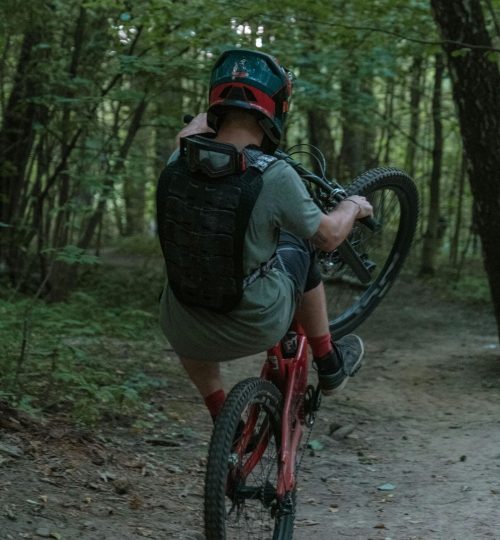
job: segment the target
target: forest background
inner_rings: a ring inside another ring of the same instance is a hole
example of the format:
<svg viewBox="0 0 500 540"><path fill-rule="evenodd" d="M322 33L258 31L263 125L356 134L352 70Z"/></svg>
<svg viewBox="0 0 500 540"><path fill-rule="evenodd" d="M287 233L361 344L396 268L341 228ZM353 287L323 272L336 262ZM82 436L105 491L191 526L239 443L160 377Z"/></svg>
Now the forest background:
<svg viewBox="0 0 500 540"><path fill-rule="evenodd" d="M84 423L132 415L147 424L147 396L169 376L169 366L152 365L150 358L166 346L157 325L157 300L165 275L155 234L154 199L156 180L171 151L184 114L205 110L208 74L215 57L226 48L241 46L270 52L297 75L285 146L312 143L325 153L329 175L346 183L368 168L387 165L403 168L415 179L421 196L421 219L406 273L451 295L492 308L500 325L500 0L360 0L344 1L288 0L271 6L269 2L148 0L138 3L103 0L59 0L30 2L0 0L0 399L35 414L62 413Z"/></svg>

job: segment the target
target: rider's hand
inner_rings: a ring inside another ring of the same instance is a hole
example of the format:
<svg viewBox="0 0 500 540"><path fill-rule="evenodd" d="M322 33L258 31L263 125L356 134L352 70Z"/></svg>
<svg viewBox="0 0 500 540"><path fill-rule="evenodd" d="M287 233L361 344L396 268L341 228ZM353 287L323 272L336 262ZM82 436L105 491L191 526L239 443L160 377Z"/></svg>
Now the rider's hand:
<svg viewBox="0 0 500 540"><path fill-rule="evenodd" d="M373 216L373 208L369 201L363 196L355 195L351 195L340 203L342 205L346 205L350 204L352 205L356 205L358 209L358 212L355 219L361 219L369 216Z"/></svg>
<svg viewBox="0 0 500 540"><path fill-rule="evenodd" d="M207 122L207 113L201 113L196 116L177 134L176 139L177 147L180 143L180 138L187 137L187 136L205 133L213 133L214 131L208 127Z"/></svg>

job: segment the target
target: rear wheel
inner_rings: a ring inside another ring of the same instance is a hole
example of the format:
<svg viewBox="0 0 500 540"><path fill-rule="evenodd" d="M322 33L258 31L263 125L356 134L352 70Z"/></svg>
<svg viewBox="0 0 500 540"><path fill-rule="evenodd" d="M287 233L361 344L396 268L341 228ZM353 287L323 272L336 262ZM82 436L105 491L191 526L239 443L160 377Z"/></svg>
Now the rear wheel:
<svg viewBox="0 0 500 540"><path fill-rule="evenodd" d="M237 384L228 396L223 409L216 422L210 445L205 484L205 532L207 540L246 539L288 540L292 538L294 509L290 501L277 499L277 491L281 429L282 395L271 382L253 377Z"/></svg>
<svg viewBox="0 0 500 540"><path fill-rule="evenodd" d="M364 195L374 207L374 215L380 226L374 232L360 222L356 223L348 240L371 273L371 280L363 285L351 270L336 251L319 253L319 260L325 286L329 318L330 330L335 340L351 332L367 318L383 298L394 282L410 249L416 227L418 216L418 192L411 178L402 171L391 168L379 168L365 172L346 188L348 195Z"/></svg>

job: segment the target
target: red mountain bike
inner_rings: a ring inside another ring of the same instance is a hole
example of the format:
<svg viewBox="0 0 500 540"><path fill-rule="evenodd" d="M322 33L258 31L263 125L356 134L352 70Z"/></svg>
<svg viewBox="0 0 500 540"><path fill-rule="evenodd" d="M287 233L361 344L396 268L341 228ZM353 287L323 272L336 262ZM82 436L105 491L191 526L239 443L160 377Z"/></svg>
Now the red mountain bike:
<svg viewBox="0 0 500 540"><path fill-rule="evenodd" d="M243 380L232 389L216 422L210 444L205 486L205 532L207 540L238 539L242 538L284 540L292 539L296 502L297 476L299 471L304 430L312 428L320 402L320 390L308 382L309 366L307 340L299 325L294 325L283 339L268 351L260 376ZM377 219L357 223L348 239L334 251L319 255L327 296L331 330L336 339L352 331L374 310L394 281L410 248L418 218L418 195L414 183L404 172L390 168L374 169L363 174L345 189L335 182L313 174L282 152L279 156L295 168L322 209L329 212L344 197L355 194L366 196L373 205Z"/></svg>

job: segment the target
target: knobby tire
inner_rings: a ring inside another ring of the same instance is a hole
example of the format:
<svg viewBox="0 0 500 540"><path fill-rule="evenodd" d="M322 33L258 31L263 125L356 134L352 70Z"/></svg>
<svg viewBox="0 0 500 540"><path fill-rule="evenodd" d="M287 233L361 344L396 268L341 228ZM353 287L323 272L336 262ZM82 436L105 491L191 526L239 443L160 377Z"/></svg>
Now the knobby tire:
<svg viewBox="0 0 500 540"><path fill-rule="evenodd" d="M207 540L265 539L288 540L292 539L294 512L282 513L282 507L275 497L278 476L281 435L282 396L278 389L270 382L259 378L251 378L240 382L232 389L216 422L210 443L205 482L205 534ZM247 421L249 414L257 419L254 429L254 438L260 441L256 444L259 449L246 453L239 448L237 433L241 435L242 423ZM244 476L242 472L250 459L255 459L255 455L261 457L251 471Z"/></svg>
<svg viewBox="0 0 500 540"><path fill-rule="evenodd" d="M347 195L359 195L366 196L374 206L375 218L381 226L373 232L360 222L356 223L348 240L358 253L372 268L372 280L367 284L361 284L350 269L338 256L335 252L320 254L328 306L330 330L336 340L353 331L370 315L384 297L396 279L410 250L417 224L419 204L417 190L413 181L407 174L400 170L392 168L376 168L368 171L358 177L346 189Z"/></svg>

